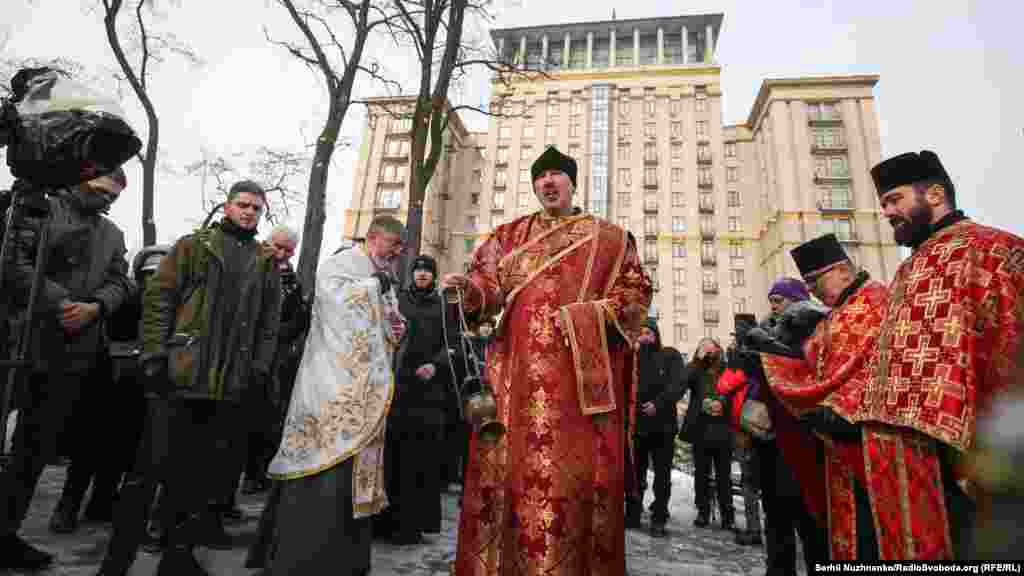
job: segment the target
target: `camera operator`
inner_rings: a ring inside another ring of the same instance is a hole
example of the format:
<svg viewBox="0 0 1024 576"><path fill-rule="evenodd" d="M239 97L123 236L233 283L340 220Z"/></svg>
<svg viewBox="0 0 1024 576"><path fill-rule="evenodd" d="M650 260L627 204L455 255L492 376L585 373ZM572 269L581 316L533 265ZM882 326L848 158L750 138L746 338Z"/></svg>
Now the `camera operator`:
<svg viewBox="0 0 1024 576"><path fill-rule="evenodd" d="M750 331L737 344L747 352L736 355L744 364L731 366L739 384L719 381L719 393L730 392L734 407L730 424L735 429L743 428L740 417L745 402L751 400L763 402L773 435L768 439L753 439L752 444L756 450L765 516L768 575L796 573L796 535L803 541L804 560L809 574L814 564L828 559L828 548L824 529L825 497L824 469L820 456L821 445L776 398L768 383L761 360L764 353L799 358L802 344L828 311L810 300L810 295L802 281L791 278L781 278L774 283L768 293L772 315ZM755 391L751 385L760 382Z"/></svg>
<svg viewBox="0 0 1024 576"><path fill-rule="evenodd" d="M52 556L29 545L17 536L44 466L54 458L58 436L87 385L108 385L97 377L101 357L105 353L103 323L129 296L133 288L127 276L126 250L123 232L105 215L127 183L120 167L112 173L65 189L33 190L36 201L48 203L49 216L39 217L23 212L12 223L10 255L5 265L6 290L23 309L19 312L26 315L39 239L45 229L47 261L39 311L32 315L34 336L29 346L32 368L14 439L14 457L0 477L0 498L4 499L6 512L0 521L0 568L37 569L52 563ZM33 186L20 180L16 185Z"/></svg>

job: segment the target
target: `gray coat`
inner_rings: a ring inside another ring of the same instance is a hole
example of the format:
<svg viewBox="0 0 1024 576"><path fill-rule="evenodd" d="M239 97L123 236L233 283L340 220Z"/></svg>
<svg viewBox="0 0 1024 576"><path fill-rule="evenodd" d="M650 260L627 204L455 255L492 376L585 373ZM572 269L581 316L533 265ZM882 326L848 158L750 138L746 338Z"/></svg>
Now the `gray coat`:
<svg viewBox="0 0 1024 576"><path fill-rule="evenodd" d="M8 278L6 289L10 289L15 301L24 305L29 297L39 236L43 226L48 228L46 273L35 321L34 337L29 348L34 371L58 370L68 373L84 373L90 370L105 343L103 324L132 294L134 286L127 275L128 267L124 234L112 221L102 215L82 213L64 192L47 197L50 213L46 219L28 217L19 219L14 225L14 243L7 270ZM58 321L63 301L101 303L101 317L74 336L67 335ZM22 308L19 315L24 318L26 310Z"/></svg>

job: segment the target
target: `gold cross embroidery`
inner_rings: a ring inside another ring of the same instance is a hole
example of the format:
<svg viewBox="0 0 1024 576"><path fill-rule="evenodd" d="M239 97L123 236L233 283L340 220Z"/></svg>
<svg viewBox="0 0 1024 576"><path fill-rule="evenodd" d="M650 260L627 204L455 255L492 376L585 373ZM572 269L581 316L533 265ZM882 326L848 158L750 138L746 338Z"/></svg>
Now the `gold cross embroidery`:
<svg viewBox="0 0 1024 576"><path fill-rule="evenodd" d="M961 307L955 305L950 310L948 316L939 320L934 323L934 331L942 334L942 346L955 347L959 346L963 333L964 325L960 320Z"/></svg>
<svg viewBox="0 0 1024 576"><path fill-rule="evenodd" d="M966 239L959 237L945 243L937 244L931 253L939 255L938 263L943 263L948 261L954 251L968 244Z"/></svg>
<svg viewBox="0 0 1024 576"><path fill-rule="evenodd" d="M935 362L939 360L940 356L940 349L936 348L928 347L926 342L922 341L917 348L905 350L903 353L903 361L909 361L912 365L911 377L922 376L924 365L929 362Z"/></svg>
<svg viewBox="0 0 1024 576"><path fill-rule="evenodd" d="M894 345L901 348L907 346L907 337L918 334L921 328L921 321L910 321L911 310L904 308L900 312L898 321L893 325L893 334L895 337Z"/></svg>
<svg viewBox="0 0 1024 576"><path fill-rule="evenodd" d="M948 302L951 298L952 292L947 289L942 289L941 285L941 281L933 282L926 293L916 295L913 304L916 306L925 306L924 316L929 319L934 318L938 305Z"/></svg>

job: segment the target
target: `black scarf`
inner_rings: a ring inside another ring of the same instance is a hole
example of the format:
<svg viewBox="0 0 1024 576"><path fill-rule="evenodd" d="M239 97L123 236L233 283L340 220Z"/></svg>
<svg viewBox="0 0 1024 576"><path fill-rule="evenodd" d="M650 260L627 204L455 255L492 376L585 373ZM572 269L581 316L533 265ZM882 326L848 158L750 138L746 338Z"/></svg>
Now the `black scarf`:
<svg viewBox="0 0 1024 576"><path fill-rule="evenodd" d="M226 217L220 221L219 227L223 233L233 237L238 240L244 242L248 242L253 240L257 231L256 229L246 229L242 228Z"/></svg>
<svg viewBox="0 0 1024 576"><path fill-rule="evenodd" d="M931 225L929 233L919 240L914 242L911 247L914 251L923 243L943 229L967 218L962 210L954 210L935 223Z"/></svg>

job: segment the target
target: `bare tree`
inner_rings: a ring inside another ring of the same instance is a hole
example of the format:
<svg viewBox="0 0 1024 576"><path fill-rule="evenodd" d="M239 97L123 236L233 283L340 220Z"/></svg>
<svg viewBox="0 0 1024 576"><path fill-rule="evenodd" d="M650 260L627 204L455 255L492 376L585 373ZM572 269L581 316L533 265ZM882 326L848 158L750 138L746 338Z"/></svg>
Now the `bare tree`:
<svg viewBox="0 0 1024 576"><path fill-rule="evenodd" d="M156 243L156 229L153 217L155 182L159 137L159 120L149 93L149 81L153 65L162 61L164 53L169 52L182 56L194 64L199 64L199 59L191 49L169 33L155 33L147 22L147 16L152 16L153 0L136 0L131 15L133 21L131 35L135 36L138 55L137 67L129 61L117 25L124 4L124 0L100 0L104 13L104 23L107 39L120 68L124 80L128 82L143 108L147 118L147 136L145 150L140 155L143 172L142 217L143 245L148 246Z"/></svg>
<svg viewBox="0 0 1024 576"><path fill-rule="evenodd" d="M214 213L224 205L232 182L242 178L250 178L260 183L267 194L265 218L272 225L278 224L303 205L304 197L297 185L298 181L309 169L310 158L303 153L279 147L260 146L247 160L248 173L244 176L236 167L236 163L243 158L244 154L236 154L230 159L220 156L202 158L185 166L184 170L187 175L199 175L203 180L202 208L204 212ZM206 195L207 179L211 179L215 194Z"/></svg>
<svg viewBox="0 0 1024 576"><path fill-rule="evenodd" d="M354 82L359 71L379 78L379 67L362 64L367 41L378 26L389 24L395 18L385 11L386 0L373 1L369 0L311 0L311 7L300 7L295 0L277 0L287 11L303 37L303 44L271 40L322 77L326 86L329 99L329 110L315 146L307 191L302 243L298 268L299 282L307 291L312 290L322 242L326 208L326 190L331 159L339 143L341 127L350 105ZM335 32L332 17L339 12L347 20L344 34Z"/></svg>
<svg viewBox="0 0 1024 576"><path fill-rule="evenodd" d="M464 110L490 115L510 115L504 105L504 97L500 96L489 108L468 104L452 105L449 94L472 69L486 69L496 74L497 81L507 84L517 78L531 79L546 74L540 69L509 63L488 46L486 40L467 40L464 34L467 18L491 22L490 1L450 0L392 0L401 18L391 30L397 42L412 44L420 68L411 126L409 201L407 225L409 233L408 250L401 270L406 271L421 248L423 208L427 188L437 168L444 148L444 135L452 115Z"/></svg>

